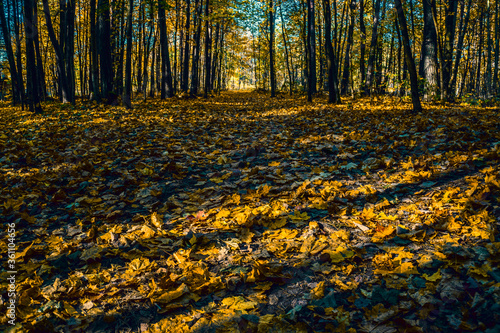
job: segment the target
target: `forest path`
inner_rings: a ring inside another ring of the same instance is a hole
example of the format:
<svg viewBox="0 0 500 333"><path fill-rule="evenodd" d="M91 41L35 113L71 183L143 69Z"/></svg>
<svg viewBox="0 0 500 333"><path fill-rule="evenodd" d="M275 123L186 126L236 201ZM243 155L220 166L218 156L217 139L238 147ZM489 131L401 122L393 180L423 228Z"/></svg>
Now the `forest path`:
<svg viewBox="0 0 500 333"><path fill-rule="evenodd" d="M409 105L390 98L350 100L339 106L325 104L324 98L308 104L304 98L282 96L274 99L252 92L230 92L211 98L152 100L135 104L134 110L84 103L73 106L47 105L44 117L6 108L0 109L0 220L16 225L18 328L33 331L152 331L307 331L384 329L390 333L402 327L425 331L496 330L499 319L491 310L499 306L496 300L500 278L497 260L500 249L497 229L500 215L499 141L497 110L485 108L427 105L425 113L409 117ZM1 233L7 247L7 228ZM6 280L6 269L0 275Z"/></svg>

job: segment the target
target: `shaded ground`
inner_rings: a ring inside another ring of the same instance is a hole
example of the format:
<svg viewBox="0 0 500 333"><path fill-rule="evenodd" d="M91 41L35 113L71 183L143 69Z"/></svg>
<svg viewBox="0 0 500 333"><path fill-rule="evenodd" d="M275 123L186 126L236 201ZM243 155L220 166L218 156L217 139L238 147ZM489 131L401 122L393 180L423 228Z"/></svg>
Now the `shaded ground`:
<svg viewBox="0 0 500 333"><path fill-rule="evenodd" d="M3 223L1 248L8 249L8 223L15 223L17 252L16 259L17 328L21 331L100 332L251 332L344 331L359 332L498 331L500 295L499 242L497 230L500 216L499 175L500 133L497 110L453 105L427 106L423 115L408 116L409 105L395 99L364 99L333 107L320 100L313 104L284 97L273 99L253 93L227 93L212 99L149 101L130 111L88 103L72 106L50 106L42 117L7 108L0 109L0 219ZM7 313L9 267L2 265L2 313ZM3 315L1 331L10 327Z"/></svg>

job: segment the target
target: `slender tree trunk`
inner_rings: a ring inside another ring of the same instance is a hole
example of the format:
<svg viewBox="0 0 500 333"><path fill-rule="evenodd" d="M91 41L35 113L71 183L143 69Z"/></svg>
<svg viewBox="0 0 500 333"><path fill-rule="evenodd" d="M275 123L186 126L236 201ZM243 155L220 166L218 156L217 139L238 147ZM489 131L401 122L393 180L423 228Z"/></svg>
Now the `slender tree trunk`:
<svg viewBox="0 0 500 333"><path fill-rule="evenodd" d="M24 24L26 36L25 43L26 41L26 52L27 74L27 92L29 111L39 114L42 110L38 93L39 93L38 85L39 85L37 74L36 61L34 46L34 40L38 37L36 33L34 19L34 8L35 4L34 0L24 0Z"/></svg>
<svg viewBox="0 0 500 333"><path fill-rule="evenodd" d="M37 73L38 83L38 90L39 88L38 94L41 100L45 100L46 94L45 76L42 59L40 49L39 35L38 24L38 8L35 1L33 9L34 21L34 30L37 37L34 39L34 43L36 58Z"/></svg>
<svg viewBox="0 0 500 333"><path fill-rule="evenodd" d="M472 0L468 0L467 6L465 6L465 1L462 2L460 18L461 18L459 30L459 34L457 46L457 50L454 65L453 76L451 82L451 89L454 93L456 90L458 71L463 51L463 46L466 33L468 28L468 24L470 19L470 16ZM467 12L464 16L465 7L467 7Z"/></svg>
<svg viewBox="0 0 500 333"><path fill-rule="evenodd" d="M495 59L494 61L495 65L493 77L493 85L496 89L495 93L497 96L500 95L499 76L498 78L499 71L500 61L500 28L499 17L500 19L499 10L499 1L496 1L495 8Z"/></svg>
<svg viewBox="0 0 500 333"><path fill-rule="evenodd" d="M420 74L426 81L424 89L424 100L430 100L436 97L439 85L438 78L438 65L437 58L438 50L436 28L434 24L434 21L432 13L433 3L436 0L423 0L424 22L424 26L422 40L422 47L420 63Z"/></svg>
<svg viewBox="0 0 500 333"><path fill-rule="evenodd" d="M484 21L485 13L484 6L481 10L481 13L479 21L480 22L479 31L479 40L478 53L477 60L476 81L475 94L477 98L481 98L481 65L483 52L484 34L483 27L484 29Z"/></svg>
<svg viewBox="0 0 500 333"><path fill-rule="evenodd" d="M271 97L276 97L276 86L275 69L274 48L275 36L274 11L273 4L274 0L269 0L269 43L270 75Z"/></svg>
<svg viewBox="0 0 500 333"><path fill-rule="evenodd" d="M294 94L293 93L293 84L292 75L289 56L288 45L286 36L285 31L285 21L283 15L282 4L280 4L280 14L281 20L282 34L285 51L286 65L289 78L289 87L290 95Z"/></svg>
<svg viewBox="0 0 500 333"><path fill-rule="evenodd" d="M210 91L211 65L211 43L210 32L211 34L209 16L210 9L209 4L210 0L206 0L205 3L205 60L205 74L204 93L204 97L207 98Z"/></svg>
<svg viewBox="0 0 500 333"><path fill-rule="evenodd" d="M98 48L101 90L101 96L109 102L113 102L115 99L111 94L113 91L113 87L112 83L113 79L113 66L111 54L111 34L110 9L109 0L98 0L98 29L99 35L97 39Z"/></svg>
<svg viewBox="0 0 500 333"><path fill-rule="evenodd" d="M329 0L323 0L323 5L325 21L325 44L327 55L328 84L329 94L328 103L341 103L340 94L338 88L338 80L337 82L338 74L337 76L338 67L331 39L331 10Z"/></svg>
<svg viewBox="0 0 500 333"><path fill-rule="evenodd" d="M9 66L9 71L11 75L12 91L13 104L15 105L22 100L21 94L21 90L19 88L19 83L18 68L16 68L16 65L9 32L7 28L7 19L4 10L3 2L0 6L0 22L4 43L6 50ZM22 73L22 68L19 68L19 73Z"/></svg>
<svg viewBox="0 0 500 333"><path fill-rule="evenodd" d="M366 86L366 71L365 66L366 34L366 30L364 22L364 0L360 0L359 10L360 22L360 66L359 64L360 70L360 75L361 79L360 86L361 84L361 89L366 95L368 92Z"/></svg>
<svg viewBox="0 0 500 333"><path fill-rule="evenodd" d="M190 10L190 0L186 0L186 14L185 35L184 58L183 63L183 67L181 83L181 91L187 92L189 84L189 69L190 47L190 19L191 15Z"/></svg>
<svg viewBox="0 0 500 333"><path fill-rule="evenodd" d="M484 74L484 78L485 98L490 99L492 90L492 53L491 24L491 20L490 15L491 17L490 6L490 0L487 0L486 15L487 39L486 70Z"/></svg>
<svg viewBox="0 0 500 333"><path fill-rule="evenodd" d="M447 100L453 100L455 96L450 83L452 71L453 49L455 37L455 32L456 20L457 12L458 0L447 0L447 4L445 12L445 32L444 37L445 37L443 49L442 68L442 77L443 81L442 85L444 88L444 94L441 95Z"/></svg>
<svg viewBox="0 0 500 333"><path fill-rule="evenodd" d="M374 7L374 12L372 30L372 34L370 46L370 51L367 68L367 76L366 81L367 91L369 94L371 87L372 89L373 82L375 75L375 60L377 44L378 34L378 29L380 18L380 12L381 0L375 0Z"/></svg>
<svg viewBox="0 0 500 333"><path fill-rule="evenodd" d="M13 13L14 28L16 44L16 58L18 73L19 73L18 80L18 85L19 83L18 89L20 93L21 99L21 105L23 111L24 109L25 99L24 82L23 75L22 59L21 36L19 28L20 28L19 18L22 14L18 12L19 6L17 0L14 0L13 3L14 8Z"/></svg>
<svg viewBox="0 0 500 333"><path fill-rule="evenodd" d="M199 0L195 0L196 26L196 30L194 36L194 43L192 59L191 82L191 87L190 92L192 96L198 95L199 81L199 74L198 67L199 69L200 47L201 27L202 23L201 16L202 12L203 2Z"/></svg>
<svg viewBox="0 0 500 333"><path fill-rule="evenodd" d="M314 0L307 0L308 26L307 33L308 45L309 64L308 73L308 101L312 102L312 97L316 92L316 55L315 48L316 50L315 41L315 11Z"/></svg>
<svg viewBox="0 0 500 333"><path fill-rule="evenodd" d="M125 77L125 87L123 96L122 100L125 107L131 110L132 106L131 102L132 86L132 27L132 23L134 0L129 0L129 10L127 18L127 30L126 34L127 42L126 52Z"/></svg>
<svg viewBox="0 0 500 333"><path fill-rule="evenodd" d="M422 111L419 95L418 88L418 78L414 60L411 49L410 45L409 36L407 28L407 24L405 14L402 7L401 0L395 0L395 6L397 13L402 37L405 50L405 58L408 69L410 76L411 92L412 96L413 110L414 113L418 113Z"/></svg>
<svg viewBox="0 0 500 333"><path fill-rule="evenodd" d="M168 45L167 32L165 12L165 2L159 0L159 21L161 57L161 99L165 99L167 97L174 97L173 89L171 68L170 61Z"/></svg>
<svg viewBox="0 0 500 333"><path fill-rule="evenodd" d="M100 83L99 70L98 47L98 43L97 39L99 34L98 29L96 22L96 0L90 0L90 42L91 76L91 85L92 95L90 99L100 101Z"/></svg>
<svg viewBox="0 0 500 333"><path fill-rule="evenodd" d="M350 5L350 20L348 33L347 44L344 61L342 81L341 82L341 95L346 95L348 91L349 82L350 62L350 52L353 42L354 23L355 19L356 0L351 0Z"/></svg>

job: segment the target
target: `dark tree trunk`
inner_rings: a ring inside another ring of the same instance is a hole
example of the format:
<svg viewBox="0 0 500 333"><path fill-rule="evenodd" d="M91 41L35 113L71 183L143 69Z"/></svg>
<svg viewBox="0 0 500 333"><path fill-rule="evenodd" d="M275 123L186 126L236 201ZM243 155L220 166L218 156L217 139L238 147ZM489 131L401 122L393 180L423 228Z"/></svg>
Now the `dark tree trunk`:
<svg viewBox="0 0 500 333"><path fill-rule="evenodd" d="M414 60L411 50L407 25L405 14L402 7L401 0L395 0L395 6L399 20L399 24L403 41L405 52L405 58L408 69L410 76L411 92L412 96L413 110L414 113L418 113L422 111L419 95L418 88L418 78Z"/></svg>
<svg viewBox="0 0 500 333"><path fill-rule="evenodd" d="M353 37L355 17L356 0L351 0L350 5L350 20L347 41L347 45L345 53L343 70L343 74L341 84L341 94L346 96L348 89L349 85L350 63L350 53L353 42Z"/></svg>
<svg viewBox="0 0 500 333"><path fill-rule="evenodd" d="M327 55L328 84L329 95L328 102L331 103L341 103L340 94L338 88L338 80L337 82L338 74L338 66L332 44L331 37L331 10L329 0L323 0L323 4L325 21L325 43Z"/></svg>
<svg viewBox="0 0 500 333"><path fill-rule="evenodd" d="M308 73L308 101L312 101L312 97L316 92L316 71L315 32L315 15L314 0L307 0L307 7L308 21L307 19L308 27L307 31L308 51L309 60Z"/></svg>
<svg viewBox="0 0 500 333"><path fill-rule="evenodd" d="M91 65L90 63L91 73L91 86L92 94L91 99L98 101L100 100L100 84L99 69L98 46L98 41L97 41L99 33L98 31L98 27L96 23L96 0L90 0L90 55Z"/></svg>
<svg viewBox="0 0 500 333"><path fill-rule="evenodd" d="M185 42L183 53L184 57L183 62L183 66L181 82L181 91L187 92L188 88L189 74L189 69L190 47L190 15L191 17L190 10L190 0L186 0L186 14L185 33L185 37L184 44Z"/></svg>
<svg viewBox="0 0 500 333"><path fill-rule="evenodd" d="M462 57L464 41L465 37L468 27L470 16L472 0L468 0L467 6L465 6L465 0L462 2L460 18L461 18L459 30L459 34L457 46L457 51L456 53L454 66L453 75L451 82L451 87L452 91L456 91L457 85L457 80L460 61ZM464 18L465 7L467 7L467 13Z"/></svg>
<svg viewBox="0 0 500 333"><path fill-rule="evenodd" d="M269 42L269 46L270 68L270 79L271 93L271 97L276 97L276 85L275 70L274 47L275 31L274 16L275 18L273 4L274 0L269 0L269 37L270 35Z"/></svg>
<svg viewBox="0 0 500 333"><path fill-rule="evenodd" d="M495 87L497 96L500 95L500 85L498 84L499 78L498 76L500 63L500 28L499 17L500 19L499 12L499 1L496 1L495 8L495 57L494 55L495 60L494 61L495 65L493 77L493 87Z"/></svg>
<svg viewBox="0 0 500 333"><path fill-rule="evenodd" d="M361 82L360 82L362 90L365 94L367 93L366 84L366 71L365 66L366 34L366 30L364 22L364 0L360 0L359 14L360 16L360 72Z"/></svg>
<svg viewBox="0 0 500 333"><path fill-rule="evenodd" d="M444 89L444 93L442 93L442 97L447 100L453 100L455 95L450 84L452 71L453 49L455 37L456 16L457 12L458 0L447 0L447 4L445 12L445 32L444 37L445 37L443 49L442 68L442 85Z"/></svg>
<svg viewBox="0 0 500 333"><path fill-rule="evenodd" d="M283 17L283 13L282 6L284 5L280 4L280 10L282 33L285 51L286 65L289 78L289 87L290 95L292 95L293 91L293 86L294 82L293 82L291 69L289 56L288 45L286 36L285 31L285 21Z"/></svg>
<svg viewBox="0 0 500 333"><path fill-rule="evenodd" d="M21 101L22 97L21 93L23 89L20 89L20 85L18 73L21 74L22 72L22 68L16 68L16 65L9 32L7 26L7 18L5 14L4 9L3 2L0 5L0 21L4 43L6 50L9 66L9 70L11 75L12 91L13 104L15 105Z"/></svg>
<svg viewBox="0 0 500 333"><path fill-rule="evenodd" d="M195 44L193 48L193 54L191 76L191 86L190 93L194 96L198 94L199 82L199 74L198 67L199 69L200 47L200 42L202 21L201 16L202 12L203 2L198 0L195 0L196 18L196 30L194 36L194 40Z"/></svg>
<svg viewBox="0 0 500 333"><path fill-rule="evenodd" d="M161 99L165 99L167 97L173 97L174 95L172 83L172 77L168 45L167 33L165 11L165 1L159 0L159 23L160 37L161 59Z"/></svg>
<svg viewBox="0 0 500 333"><path fill-rule="evenodd" d="M487 0L486 16L487 38L486 62L486 70L484 74L484 82L485 98L488 99L491 97L492 87L492 50L491 27L491 17L490 4L490 0Z"/></svg>
<svg viewBox="0 0 500 333"><path fill-rule="evenodd" d="M209 13L210 10L209 5L210 0L206 0L205 5L205 62L205 74L204 93L204 97L207 98L210 92L211 66L211 43Z"/></svg>
<svg viewBox="0 0 500 333"><path fill-rule="evenodd" d="M369 93L372 87L375 76L375 60L377 47L378 35L378 28L380 21L380 16L381 0L375 0L374 9L373 23L372 28L372 35L370 45L370 51L367 68L367 74L366 83L367 89L365 90ZM386 1L384 0L384 5Z"/></svg>
<svg viewBox="0 0 500 333"><path fill-rule="evenodd" d="M432 10L435 0L423 0L424 26L422 40L422 46L420 64L420 69L419 67L420 74L426 81L424 89L424 100L430 100L436 97L439 85L438 76L438 67L437 56L438 52L437 35Z"/></svg>
<svg viewBox="0 0 500 333"><path fill-rule="evenodd" d="M111 34L110 9L109 0L98 0L98 31L99 35L97 39L98 52L99 60L101 92L101 97L105 98L109 103L115 100L112 95L113 89L112 83L113 79L113 67L111 53Z"/></svg>
<svg viewBox="0 0 500 333"><path fill-rule="evenodd" d="M125 87L123 96L122 101L126 108L131 109L132 107L131 101L132 87L132 26L133 8L134 2L133 0L129 0L129 10L127 18L127 29L126 33L127 41L126 53L127 59L126 57L125 72Z"/></svg>
<svg viewBox="0 0 500 333"><path fill-rule="evenodd" d="M14 8L13 13L14 28L16 44L16 60L18 72L18 84L19 84L18 88L20 92L21 98L21 102L22 110L24 110L25 98L24 83L24 79L22 73L22 53L20 27L19 19L23 13L18 13L19 6L17 0L14 0L13 3Z"/></svg>
<svg viewBox="0 0 500 333"><path fill-rule="evenodd" d="M42 112L39 95L38 94L38 83L35 52L34 47L34 39L38 37L34 28L34 8L35 4L34 0L24 0L24 24L26 36L25 43L26 41L27 86L27 97L29 109L30 111L38 114Z"/></svg>
<svg viewBox="0 0 500 333"><path fill-rule="evenodd" d="M40 50L40 44L38 36L39 36L38 23L38 8L35 1L33 10L34 22L34 28L37 38L34 39L34 43L36 58L37 73L38 83L38 87L39 91L38 92L40 99L45 100L46 94L45 74L44 72L42 58Z"/></svg>

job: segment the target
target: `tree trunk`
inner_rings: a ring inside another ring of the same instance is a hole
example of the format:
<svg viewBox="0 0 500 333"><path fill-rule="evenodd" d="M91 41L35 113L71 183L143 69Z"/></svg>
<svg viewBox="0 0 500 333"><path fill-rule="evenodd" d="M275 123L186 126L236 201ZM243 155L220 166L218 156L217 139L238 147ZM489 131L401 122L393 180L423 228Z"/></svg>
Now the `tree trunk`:
<svg viewBox="0 0 500 333"><path fill-rule="evenodd" d="M209 10L210 12L209 4L210 0L206 0L205 3L205 60L205 74L204 93L204 97L207 98L210 91L211 67L211 43L210 32Z"/></svg>
<svg viewBox="0 0 500 333"><path fill-rule="evenodd" d="M274 48L275 30L274 17L274 13L273 4L274 0L269 0L269 43L270 75L271 97L276 97L276 86L275 69Z"/></svg>
<svg viewBox="0 0 500 333"><path fill-rule="evenodd" d="M184 54L183 65L182 75L181 82L181 91L187 92L188 88L189 74L189 69L190 47L190 15L191 17L190 10L190 0L186 0L186 13L185 34L185 38L184 42L185 44L183 54Z"/></svg>
<svg viewBox="0 0 500 333"><path fill-rule="evenodd" d="M411 92L412 96L413 110L414 113L418 113L422 111L419 95L418 88L418 78L414 60L411 52L411 48L409 38L406 19L401 2L401 0L395 0L395 6L397 13L402 37L405 50L405 58L408 69L410 76Z"/></svg>
<svg viewBox="0 0 500 333"><path fill-rule="evenodd" d="M38 37L36 33L34 21L34 6L36 5L33 0L24 0L24 24L26 36L25 42L26 46L27 84L27 97L29 109L32 112L39 114L43 111L42 110L38 93L39 91L38 87L39 83L38 81L34 45L34 39Z"/></svg>
<svg viewBox="0 0 500 333"><path fill-rule="evenodd" d="M113 67L111 53L111 35L110 12L109 0L98 0L98 31L99 35L97 39L101 85L101 97L105 98L109 102L114 99L112 95L113 89L112 83L113 79Z"/></svg>
<svg viewBox="0 0 500 333"><path fill-rule="evenodd" d="M490 0L487 0L486 15L487 39L486 63L486 70L484 74L484 80L485 98L488 99L491 97L492 87L492 50L491 27L491 20L490 15L491 17L490 6Z"/></svg>
<svg viewBox="0 0 500 333"><path fill-rule="evenodd" d="M360 73L361 81L360 83L362 91L367 95L366 82L366 71L365 66L366 34L366 30L364 22L364 0L360 0L359 14L360 18Z"/></svg>
<svg viewBox="0 0 500 333"><path fill-rule="evenodd" d="M452 71L453 49L455 37L456 16L457 12L458 0L447 0L447 4L445 12L445 32L444 37L445 37L443 49L442 60L442 85L444 89L444 93L442 93L442 98L449 100L453 100L455 95L450 84Z"/></svg>
<svg viewBox="0 0 500 333"><path fill-rule="evenodd" d="M21 102L22 110L24 110L25 98L24 84L24 80L22 72L22 57L21 36L19 28L20 28L19 18L23 14L18 12L18 8L19 8L17 0L14 0L13 3L14 7L13 14L14 27L16 44L16 58L18 73L18 84L19 84L18 88L20 92L21 98Z"/></svg>
<svg viewBox="0 0 500 333"><path fill-rule="evenodd" d="M493 77L493 85L496 89L496 95L499 96L500 94L500 87L498 83L499 79L498 77L500 62L500 36L499 9L498 7L499 1L496 1L495 8L495 62L494 60L495 65Z"/></svg>
<svg viewBox="0 0 500 333"><path fill-rule="evenodd" d="M341 103L340 94L338 88L338 80L337 82L338 74L338 65L336 60L334 51L331 39L331 10L329 0L323 0L323 5L325 21L325 44L327 55L328 84L329 95L328 102L331 103Z"/></svg>
<svg viewBox="0 0 500 333"><path fill-rule="evenodd" d="M125 87L123 96L122 100L123 104L126 108L131 109L132 107L131 101L132 87L132 28L132 24L133 10L134 0L129 0L129 10L127 18L127 29L126 34L127 42L126 53L127 59L126 57L125 72Z"/></svg>
<svg viewBox="0 0 500 333"><path fill-rule="evenodd" d="M309 61L308 72L308 101L312 102L312 97L316 92L316 71L315 32L315 15L314 0L307 0L308 26L307 32L308 48Z"/></svg>
<svg viewBox="0 0 500 333"><path fill-rule="evenodd" d="M465 37L468 27L469 19L470 21L470 16L472 0L468 0L467 6L465 6L465 0L463 1L461 8L461 18L459 30L459 34L457 46L457 51L456 53L454 66L453 75L451 82L451 90L456 92L457 79L459 66L463 51L463 46ZM467 7L467 13L464 18L465 7Z"/></svg>
<svg viewBox="0 0 500 333"><path fill-rule="evenodd" d="M378 29L380 18L380 14L381 0L375 0L374 7L374 12L372 30L372 35L370 45L370 51L367 68L366 88L365 92L370 93L375 75L375 60L377 44L378 36Z"/></svg>
<svg viewBox="0 0 500 333"><path fill-rule="evenodd" d="M434 0L423 0L423 6L424 26L422 40L422 46L420 64L420 74L425 80L424 95L424 99L428 101L433 99L437 96L437 92L439 85L438 78L437 47L437 36L432 11Z"/></svg>
<svg viewBox="0 0 500 333"><path fill-rule="evenodd" d="M289 91L291 96L293 92L293 85L294 83L292 79L292 74L290 64L289 54L286 35L285 32L285 21L283 17L283 12L282 8L283 4L280 4L280 14L282 25L281 23L282 30L282 34L285 51L286 65L289 78Z"/></svg>
<svg viewBox="0 0 500 333"><path fill-rule="evenodd" d="M3 2L0 6L0 23L2 31L2 34L7 55L9 66L9 71L11 75L12 91L13 104L15 105L22 100L19 78L18 73L22 74L22 68L16 68L16 65L13 50L12 48L10 35L7 28L7 19L4 10Z"/></svg>
<svg viewBox="0 0 500 333"><path fill-rule="evenodd" d="M351 0L350 5L350 20L348 33L347 44L344 61L342 81L341 82L341 95L346 95L348 90L349 82L350 60L350 52L353 42L353 37L355 17L356 0Z"/></svg>
<svg viewBox="0 0 500 333"><path fill-rule="evenodd" d="M172 97L174 96L172 84L172 77L170 61L168 45L167 32L165 12L165 4L162 0L158 0L159 4L159 21L161 57L161 85L160 89L161 95L161 99L165 99L167 97Z"/></svg>
<svg viewBox="0 0 500 333"><path fill-rule="evenodd" d="M194 40L195 44L193 48L192 64L191 77L191 85L190 94L195 97L198 93L199 83L199 74L198 67L199 69L200 47L200 42L202 21L201 14L202 14L203 2L198 0L195 0L196 25L196 30L194 36Z"/></svg>
<svg viewBox="0 0 500 333"><path fill-rule="evenodd" d="M98 43L97 39L99 34L98 29L96 22L96 0L90 0L90 58L91 62L90 66L91 70L91 85L92 95L91 99L98 101L100 100L100 85L99 70L98 47Z"/></svg>

